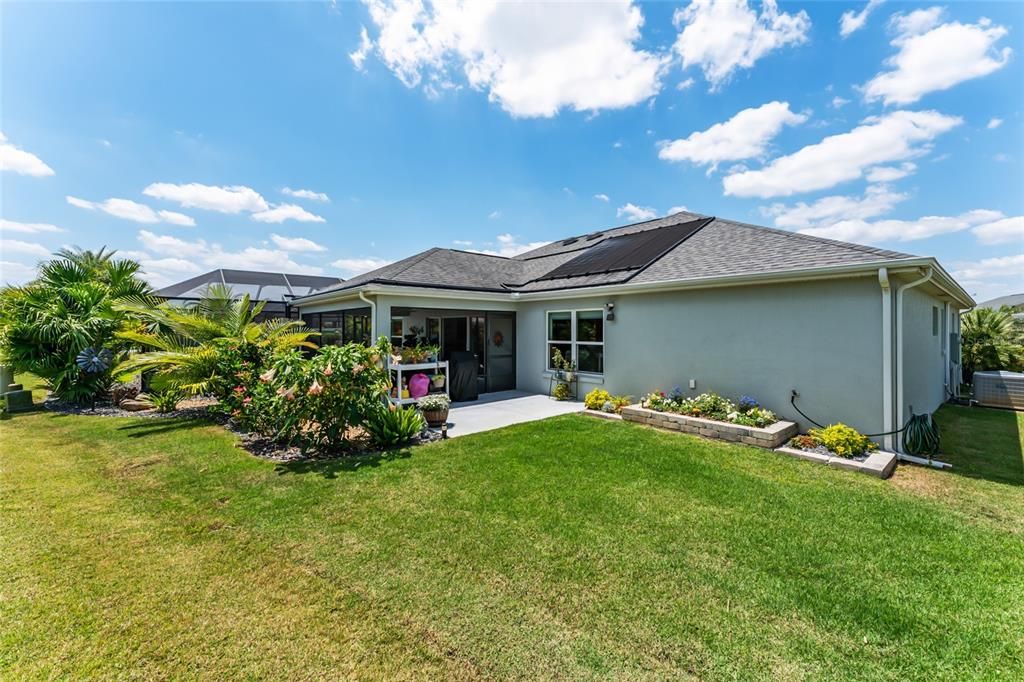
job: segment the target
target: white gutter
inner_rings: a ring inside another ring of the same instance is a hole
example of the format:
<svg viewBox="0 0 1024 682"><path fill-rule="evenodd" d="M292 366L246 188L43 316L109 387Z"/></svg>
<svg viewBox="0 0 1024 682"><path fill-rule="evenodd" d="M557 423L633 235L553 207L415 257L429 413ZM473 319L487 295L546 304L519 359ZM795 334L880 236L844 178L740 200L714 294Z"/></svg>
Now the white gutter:
<svg viewBox="0 0 1024 682"><path fill-rule="evenodd" d="M934 274L934 269L929 266L923 276L897 289L896 310L896 409L899 415L897 422L902 425L904 401L904 351L903 328L903 300L905 292L931 280Z"/></svg>
<svg viewBox="0 0 1024 682"><path fill-rule="evenodd" d="M377 326L376 306L375 301L366 298L364 291L360 290L358 294L359 299L368 304L371 310L371 342L376 344L377 338Z"/></svg>
<svg viewBox="0 0 1024 682"><path fill-rule="evenodd" d="M892 301L890 282L887 268L883 267L878 269L878 279L881 287L882 303L882 372L883 432L888 435L883 435L883 447L889 451L894 451L893 434L889 433L894 430L893 423L893 346Z"/></svg>

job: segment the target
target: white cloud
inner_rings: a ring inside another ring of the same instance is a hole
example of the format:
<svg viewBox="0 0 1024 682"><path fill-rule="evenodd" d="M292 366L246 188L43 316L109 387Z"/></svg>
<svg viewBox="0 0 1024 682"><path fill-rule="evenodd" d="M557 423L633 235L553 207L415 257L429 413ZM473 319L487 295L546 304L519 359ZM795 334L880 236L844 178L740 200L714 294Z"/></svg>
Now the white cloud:
<svg viewBox="0 0 1024 682"><path fill-rule="evenodd" d="M66 230L51 224L41 223L24 223L0 218L0 231L7 232L13 232L29 234L40 233L57 233L66 232Z"/></svg>
<svg viewBox="0 0 1024 682"><path fill-rule="evenodd" d="M516 117L552 117L562 108L585 111L622 108L640 103L657 94L668 58L634 47L641 37L642 12L628 0L596 3L515 3L497 1L424 3L419 0L364 0L378 32L374 45L376 54L408 88L422 86L429 96L460 86L455 82L459 70L473 89L488 92L489 99ZM360 67L370 46L352 55L355 66Z"/></svg>
<svg viewBox="0 0 1024 682"><path fill-rule="evenodd" d="M924 239L939 235L957 232L1002 219L1003 215L997 211L978 209L954 217L940 216L928 216L913 220L883 220L872 222L856 219L842 221L827 227L801 229L800 233L852 242L871 243L894 241L903 242Z"/></svg>
<svg viewBox="0 0 1024 682"><path fill-rule="evenodd" d="M676 89L680 91L684 91L692 87L696 83L695 78L689 77L684 80L679 82L676 86Z"/></svg>
<svg viewBox="0 0 1024 682"><path fill-rule="evenodd" d="M46 258L51 255L51 250L37 243L4 238L0 240L0 255L6 256L7 254L14 253L41 257Z"/></svg>
<svg viewBox="0 0 1024 682"><path fill-rule="evenodd" d="M831 106L837 109L849 103L850 100L843 98L839 96L835 96L831 101Z"/></svg>
<svg viewBox="0 0 1024 682"><path fill-rule="evenodd" d="M365 257L361 258L345 258L334 261L329 265L341 271L344 276L348 278L371 271L389 264L391 261L373 257Z"/></svg>
<svg viewBox="0 0 1024 682"><path fill-rule="evenodd" d="M654 208L648 207L638 206L631 203L627 203L617 209L617 217L624 217L631 221L637 222L652 219L658 216L658 212Z"/></svg>
<svg viewBox="0 0 1024 682"><path fill-rule="evenodd" d="M726 195L767 198L824 189L861 177L868 168L921 155L929 149L928 144L935 138L962 123L962 119L932 111L896 111L880 117L871 117L849 132L826 137L821 142L807 146L790 155L777 158L761 169L739 171L726 176L723 184Z"/></svg>
<svg viewBox="0 0 1024 682"><path fill-rule="evenodd" d="M453 244L457 246L465 247L472 246L473 242L469 240L453 240Z"/></svg>
<svg viewBox="0 0 1024 682"><path fill-rule="evenodd" d="M315 222L322 223L326 221L323 217L310 213L300 206L292 204L278 204L271 208L258 212L252 214L251 218L259 222L272 223L281 223L289 220L293 220L301 222Z"/></svg>
<svg viewBox="0 0 1024 682"><path fill-rule="evenodd" d="M879 73L864 86L863 91L867 101L883 100L885 104L902 105L915 102L928 93L948 89L962 82L987 75L1003 67L1008 63L1012 50L1008 46L998 50L995 44L1007 34L1006 28L992 24L990 20L981 18L976 25L953 22L937 25L941 11L939 7L926 10L918 10L907 15L896 15L891 23L897 33L892 43L899 51L885 62L890 70Z"/></svg>
<svg viewBox="0 0 1024 682"><path fill-rule="evenodd" d="M684 205L679 205L677 206L673 206L666 211L666 215L672 215L681 212L689 212L689 209Z"/></svg>
<svg viewBox="0 0 1024 682"><path fill-rule="evenodd" d="M546 241L540 241L525 243L520 243L515 235L509 233L501 234L496 237L496 244L497 248L489 249L472 249L473 252L506 257L512 257L535 249L550 243Z"/></svg>
<svg viewBox="0 0 1024 682"><path fill-rule="evenodd" d="M187 208L196 208L230 214L236 214L245 211L267 211L269 207L264 198L253 189L243 186L213 186L196 183L181 184L161 183L152 183L143 190L143 194L154 198L174 201Z"/></svg>
<svg viewBox="0 0 1024 682"><path fill-rule="evenodd" d="M851 10L844 12L840 19L840 34L844 39L864 26L869 15L876 7L882 4L885 0L870 0L859 13Z"/></svg>
<svg viewBox="0 0 1024 682"><path fill-rule="evenodd" d="M1012 255L988 258L977 261L960 262L951 274L977 298L982 300L1004 294L1017 293L1024 289L1024 253Z"/></svg>
<svg viewBox="0 0 1024 682"><path fill-rule="evenodd" d="M790 44L799 44L806 41L812 23L804 10L794 14L779 12L775 0L763 0L760 15L748 5L747 0L694 0L687 7L675 10L674 23L681 30L673 47L682 59L683 69L693 65L700 66L713 91L726 82L737 69L750 68L760 59L772 51Z"/></svg>
<svg viewBox="0 0 1024 682"><path fill-rule="evenodd" d="M360 30L360 41L358 49L348 54L355 68L360 71L364 70L365 61L372 49L373 45L365 25Z"/></svg>
<svg viewBox="0 0 1024 682"><path fill-rule="evenodd" d="M987 125L987 129L995 129L999 127L1004 123L1003 119L994 117L990 119Z"/></svg>
<svg viewBox="0 0 1024 682"><path fill-rule="evenodd" d="M195 226L195 221L189 216L179 213L165 210L155 211L150 207L131 200L119 198L109 198L101 202L95 202L68 195L65 200L71 205L88 210L99 210L115 217L140 223L149 224L164 222L184 226Z"/></svg>
<svg viewBox="0 0 1024 682"><path fill-rule="evenodd" d="M4 134L0 131L0 171L9 171L24 175L40 177L55 175L54 170L45 163L36 155L21 149L9 142Z"/></svg>
<svg viewBox="0 0 1024 682"><path fill-rule="evenodd" d="M35 278L36 274L36 269L35 267L12 261L0 260L0 283L12 285L18 285L23 284Z"/></svg>
<svg viewBox="0 0 1024 682"><path fill-rule="evenodd" d="M897 167L887 166L877 166L869 169L865 176L869 183L884 183L893 182L912 174L916 171L917 167L913 162L904 162Z"/></svg>
<svg viewBox="0 0 1024 682"><path fill-rule="evenodd" d="M601 193L599 193L594 195L594 199L607 203L611 200L610 199L608 195Z"/></svg>
<svg viewBox="0 0 1024 682"><path fill-rule="evenodd" d="M144 266L148 278L155 284L163 284L180 279L181 275L205 269L229 268L298 273L319 274L324 268L295 261L287 250L255 247L247 247L239 251L225 250L220 244L211 244L202 239L186 240L168 235L159 235L147 230L140 230L137 237L146 251L135 256ZM125 256L129 252L119 252Z"/></svg>
<svg viewBox="0 0 1024 682"><path fill-rule="evenodd" d="M756 108L749 108L741 111L725 122L715 124L706 130L694 132L688 137L660 144L659 158L671 161L689 161L698 165L709 165L712 170L721 162L752 158L764 155L771 140L787 125L796 125L805 122L808 116L791 112L788 102L773 101Z"/></svg>
<svg viewBox="0 0 1024 682"><path fill-rule="evenodd" d="M319 244L309 239L300 237L287 237L276 234L271 234L271 239L276 246L285 251L294 252L322 252L327 250L325 246Z"/></svg>
<svg viewBox="0 0 1024 682"><path fill-rule="evenodd" d="M296 198L305 199L322 202L329 202L330 200L327 194L321 193L306 189L297 189L297 190L286 187L281 190L283 194Z"/></svg>
<svg viewBox="0 0 1024 682"><path fill-rule="evenodd" d="M821 198L811 203L799 202L794 205L775 204L761 209L762 214L773 218L774 226L787 229L819 228L850 220L862 220L886 214L897 204L907 198L906 194L894 192L884 185L873 185L868 187L862 197L842 196L829 196Z"/></svg>
<svg viewBox="0 0 1024 682"><path fill-rule="evenodd" d="M488 215L488 219L492 220L496 220L501 218L502 217L502 213L498 210L494 210Z"/></svg>
<svg viewBox="0 0 1024 682"><path fill-rule="evenodd" d="M972 232L982 244L1000 244L1014 243L1020 246L1024 246L1024 216L1015 216L1001 219L972 228Z"/></svg>

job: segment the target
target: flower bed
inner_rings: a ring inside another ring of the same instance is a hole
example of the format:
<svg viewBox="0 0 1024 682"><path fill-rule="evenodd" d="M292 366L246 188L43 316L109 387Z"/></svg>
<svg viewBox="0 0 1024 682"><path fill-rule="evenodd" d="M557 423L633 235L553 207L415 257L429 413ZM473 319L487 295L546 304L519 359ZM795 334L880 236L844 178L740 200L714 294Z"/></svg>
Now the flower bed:
<svg viewBox="0 0 1024 682"><path fill-rule="evenodd" d="M784 443L797 434L797 425L792 422L776 420L768 426L758 427L668 412L634 405L622 408L621 413L623 420L651 425L656 427L735 442L739 442L764 448L773 449Z"/></svg>
<svg viewBox="0 0 1024 682"><path fill-rule="evenodd" d="M642 401L641 405L659 412L666 412L752 427L764 428L778 421L774 413L760 406L756 399L743 395L737 403L713 393L705 393L692 398L684 397L681 389L677 386L667 395L663 392L650 393Z"/></svg>

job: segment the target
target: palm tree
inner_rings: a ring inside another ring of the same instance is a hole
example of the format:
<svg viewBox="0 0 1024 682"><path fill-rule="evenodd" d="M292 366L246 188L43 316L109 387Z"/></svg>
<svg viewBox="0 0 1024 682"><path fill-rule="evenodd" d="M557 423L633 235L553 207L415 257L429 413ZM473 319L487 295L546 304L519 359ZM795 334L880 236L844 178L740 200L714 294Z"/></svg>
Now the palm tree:
<svg viewBox="0 0 1024 682"><path fill-rule="evenodd" d="M149 285L137 276L141 267L134 261L115 258L116 252L103 249L97 251L63 249L54 254L55 258L41 265L37 279L23 286L5 288L0 294L0 350L6 362L21 371L31 372L44 379L53 392L63 399L76 402L93 400L104 391L111 376L107 371L84 372L76 363L77 355L87 348L104 349L116 352L120 349L114 335L124 321L125 313L114 308L116 303L129 297L141 303L153 300Z"/></svg>
<svg viewBox="0 0 1024 682"><path fill-rule="evenodd" d="M177 306L166 303L151 307L145 300L123 302L118 307L140 323L127 326L117 333L118 337L145 351L131 356L114 368L116 374L153 371L180 389L194 394L207 393L221 394L236 383L229 358L234 358L256 363L273 354L301 347L316 348L308 339L313 333L296 320L272 319L261 322L254 321L265 305L263 301L253 304L247 294L237 299L228 286L211 284L197 302L188 306Z"/></svg>
<svg viewBox="0 0 1024 682"><path fill-rule="evenodd" d="M1019 368L1024 352L1024 348L1015 343L1016 331L1011 309L1005 306L999 309L977 308L962 316L962 362L966 380L969 382L975 371Z"/></svg>

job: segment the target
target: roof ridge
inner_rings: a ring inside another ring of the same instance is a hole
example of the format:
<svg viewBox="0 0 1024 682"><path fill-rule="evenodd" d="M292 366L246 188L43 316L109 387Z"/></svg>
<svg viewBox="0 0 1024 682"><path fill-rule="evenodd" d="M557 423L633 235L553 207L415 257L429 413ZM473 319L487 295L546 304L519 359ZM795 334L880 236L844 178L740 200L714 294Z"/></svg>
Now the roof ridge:
<svg viewBox="0 0 1024 682"><path fill-rule="evenodd" d="M444 247L436 247L440 250L451 252L482 256L502 259L505 260L513 260L513 258L506 256L502 256L498 254L485 253L476 251L461 249L456 249Z"/></svg>
<svg viewBox="0 0 1024 682"><path fill-rule="evenodd" d="M818 243L825 243L864 253L876 254L880 252L899 254L905 257L917 257L911 254L865 245L796 232L779 228L751 224L723 218L716 219L746 229L767 231L785 236Z"/></svg>

